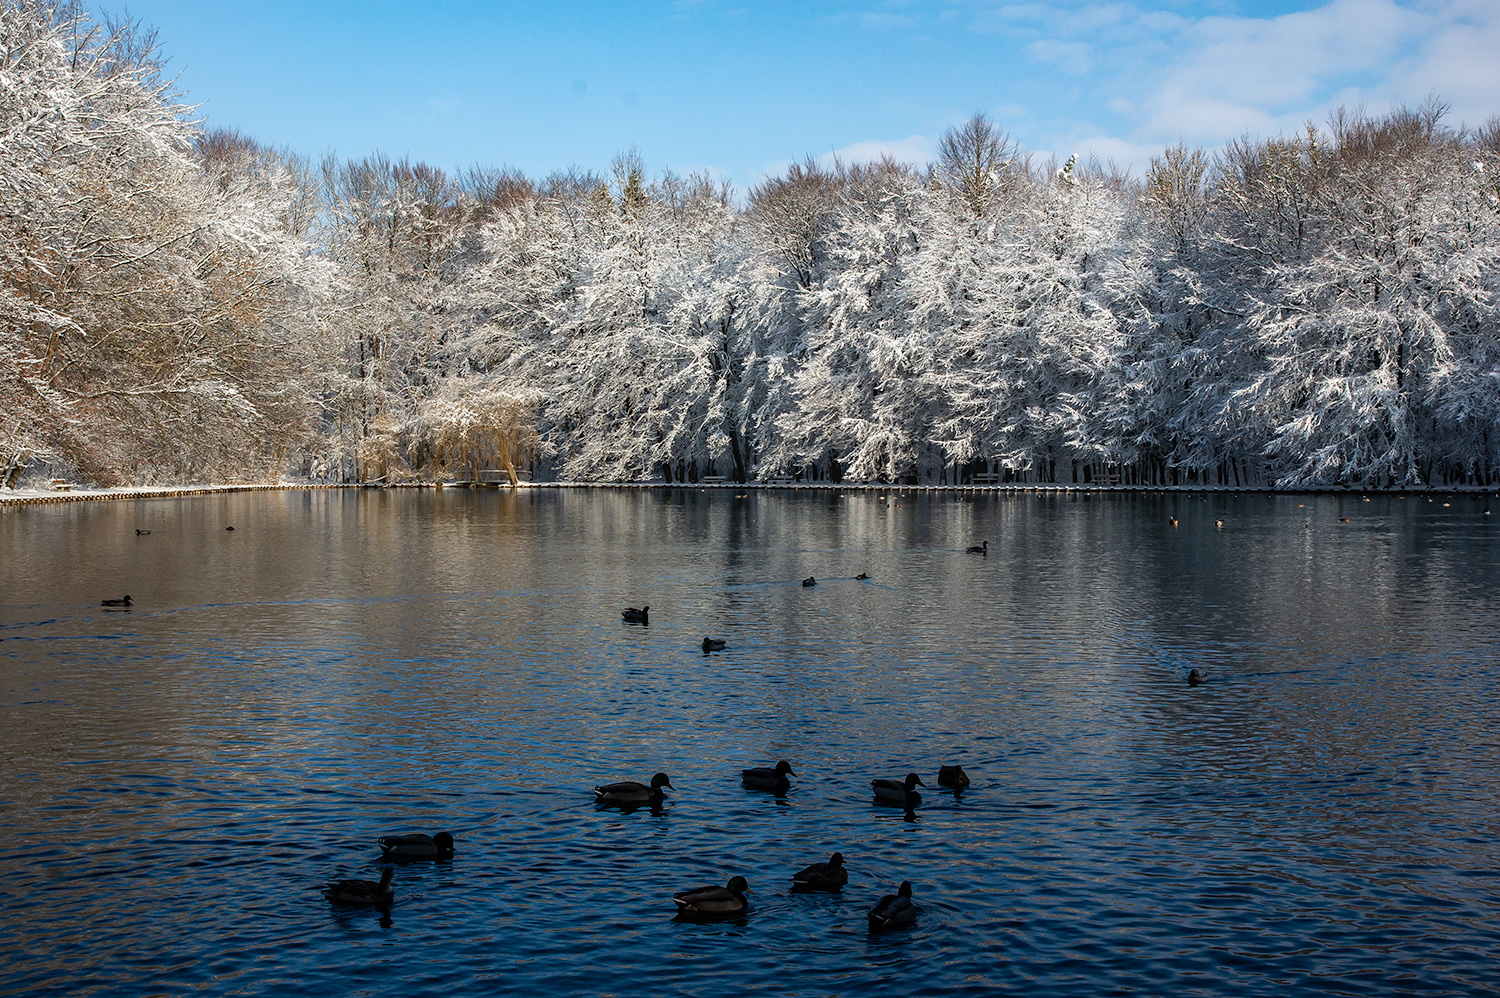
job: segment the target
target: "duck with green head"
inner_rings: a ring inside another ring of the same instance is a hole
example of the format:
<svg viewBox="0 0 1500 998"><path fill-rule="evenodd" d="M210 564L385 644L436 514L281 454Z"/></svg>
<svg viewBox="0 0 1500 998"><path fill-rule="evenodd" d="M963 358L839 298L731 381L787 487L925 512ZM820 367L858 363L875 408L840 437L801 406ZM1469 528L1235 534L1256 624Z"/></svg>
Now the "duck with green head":
<svg viewBox="0 0 1500 998"><path fill-rule="evenodd" d="M787 761L782 759L774 768L762 767L742 770L742 784L749 789L766 791L777 794L785 794L789 789L789 775L796 775Z"/></svg>
<svg viewBox="0 0 1500 998"><path fill-rule="evenodd" d="M677 907L677 915L680 919L705 921L738 918L746 914L750 907L745 895L750 892L746 878L736 875L723 887L709 885L674 894L673 899Z"/></svg>
<svg viewBox="0 0 1500 998"><path fill-rule="evenodd" d="M659 772L652 777L649 785L632 781L624 781L604 785L594 788L595 804L633 807L647 805L656 806L662 803L664 794L663 787L674 789L667 774Z"/></svg>
<svg viewBox="0 0 1500 998"><path fill-rule="evenodd" d="M871 783L876 803L890 804L912 808L920 804L921 796L915 789L916 785L927 786L916 773L909 773L904 781L888 779L874 779Z"/></svg>

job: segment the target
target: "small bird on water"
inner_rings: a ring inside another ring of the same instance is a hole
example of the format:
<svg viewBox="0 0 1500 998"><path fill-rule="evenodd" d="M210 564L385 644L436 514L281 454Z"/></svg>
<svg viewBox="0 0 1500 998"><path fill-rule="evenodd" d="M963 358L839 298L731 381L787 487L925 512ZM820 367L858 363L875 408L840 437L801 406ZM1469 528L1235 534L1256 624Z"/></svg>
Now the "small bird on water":
<svg viewBox="0 0 1500 998"><path fill-rule="evenodd" d="M137 528L135 532L137 536L149 535L152 532L148 529Z"/></svg>
<svg viewBox="0 0 1500 998"><path fill-rule="evenodd" d="M107 607L128 607L132 606L132 598L128 594L119 599L105 599L101 601L101 605Z"/></svg>
<svg viewBox="0 0 1500 998"><path fill-rule="evenodd" d="M324 890L325 896L334 904L348 906L387 906L393 901L393 891L391 884L394 872L393 868L387 867L383 872L379 882L356 879L341 880L329 884Z"/></svg>
<svg viewBox="0 0 1500 998"><path fill-rule="evenodd" d="M970 785L970 779L960 765L945 766L940 767L938 775L938 785L960 790Z"/></svg>
<svg viewBox="0 0 1500 998"><path fill-rule="evenodd" d="M855 579L861 581L870 579L870 577L867 573L862 572L855 576Z"/></svg>
<svg viewBox="0 0 1500 998"><path fill-rule="evenodd" d="M896 894L883 896L867 915L870 931L881 932L906 927L914 923L917 915L917 909L912 899L912 886L909 881L903 881Z"/></svg>
<svg viewBox="0 0 1500 998"><path fill-rule="evenodd" d="M742 784L748 788L783 794L789 789L789 775L796 775L787 760L780 760L775 767L761 767L742 770Z"/></svg>
<svg viewBox="0 0 1500 998"><path fill-rule="evenodd" d="M970 546L966 548L966 553L983 555L987 557L988 545L988 541L984 540L982 545Z"/></svg>
<svg viewBox="0 0 1500 998"><path fill-rule="evenodd" d="M742 876L735 876L723 887L709 885L674 894L673 898L679 919L705 921L736 918L745 914L749 909L749 904L744 895L750 892L746 879Z"/></svg>
<svg viewBox="0 0 1500 998"><path fill-rule="evenodd" d="M649 605L638 608L629 607L622 610L622 618L624 622L649 624Z"/></svg>
<svg viewBox="0 0 1500 998"><path fill-rule="evenodd" d="M815 577L810 576L802 581L802 587L811 587L817 585Z"/></svg>
<svg viewBox="0 0 1500 998"><path fill-rule="evenodd" d="M848 874L843 864L844 858L841 852L833 852L826 862L813 863L792 875L794 885L793 890L804 891L838 891L848 883Z"/></svg>
<svg viewBox="0 0 1500 998"><path fill-rule="evenodd" d="M438 859L450 857L454 854L454 840L452 834L445 832L440 832L432 836L424 834L406 834L381 837L378 841L382 849L382 859Z"/></svg>
<svg viewBox="0 0 1500 998"><path fill-rule="evenodd" d="M1206 679L1206 672L1195 668L1190 671L1187 679L1189 686L1197 686L1202 684Z"/></svg>
<svg viewBox="0 0 1500 998"><path fill-rule="evenodd" d="M632 781L625 781L599 786L594 789L596 804L635 806L648 804L657 806L662 802L664 794L662 787L674 789L667 774L659 772L652 777L649 785Z"/></svg>
<svg viewBox="0 0 1500 998"><path fill-rule="evenodd" d="M921 803L921 795L913 788L926 785L916 773L909 773L904 781L879 778L870 781L876 802L914 807Z"/></svg>
<svg viewBox="0 0 1500 998"><path fill-rule="evenodd" d="M726 641L723 639L715 639L705 636L702 642L701 647L704 654L708 654L715 651L722 651L726 646Z"/></svg>

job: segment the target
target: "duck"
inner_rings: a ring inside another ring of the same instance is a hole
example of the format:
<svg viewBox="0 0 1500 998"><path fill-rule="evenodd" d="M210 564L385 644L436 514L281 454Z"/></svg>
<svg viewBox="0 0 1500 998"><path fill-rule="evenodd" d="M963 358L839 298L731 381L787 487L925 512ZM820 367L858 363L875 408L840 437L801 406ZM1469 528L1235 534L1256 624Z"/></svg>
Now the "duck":
<svg viewBox="0 0 1500 998"><path fill-rule="evenodd" d="M1190 671L1187 681L1190 686L1197 686L1202 684L1206 679L1206 672L1195 668Z"/></svg>
<svg viewBox="0 0 1500 998"><path fill-rule="evenodd" d="M594 788L595 800L596 804L633 806L644 805L659 805L663 799L663 787L674 789L667 774L659 772L652 777L649 785L631 781L616 782Z"/></svg>
<svg viewBox="0 0 1500 998"><path fill-rule="evenodd" d="M902 805L913 808L921 803L921 796L913 787L926 785L916 773L909 773L903 781L877 778L871 781L872 788L876 802Z"/></svg>
<svg viewBox="0 0 1500 998"><path fill-rule="evenodd" d="M1175 516L1169 518L1170 527L1177 528L1179 524L1178 520Z"/></svg>
<svg viewBox="0 0 1500 998"><path fill-rule="evenodd" d="M966 553L983 555L987 557L988 545L988 541L986 540L980 545L970 546L965 549Z"/></svg>
<svg viewBox="0 0 1500 998"><path fill-rule="evenodd" d="M750 891L745 877L736 875L723 887L709 885L677 893L673 897L679 919L712 920L736 918L745 914L750 906L744 895Z"/></svg>
<svg viewBox="0 0 1500 998"><path fill-rule="evenodd" d="M390 860L413 859L438 859L451 857L454 852L454 840L452 834L445 832L440 832L432 836L424 834L406 834L381 837L378 841L382 849L382 858Z"/></svg>
<svg viewBox="0 0 1500 998"><path fill-rule="evenodd" d="M225 529L227 531L234 531L235 527L231 525L232 526L226 526Z"/></svg>
<svg viewBox="0 0 1500 998"><path fill-rule="evenodd" d="M391 886L394 872L393 867L386 867L378 883L366 880L350 879L330 883L324 890L325 896L334 904L350 906L387 906L393 901L393 890Z"/></svg>
<svg viewBox="0 0 1500 998"><path fill-rule="evenodd" d="M148 529L138 528L134 531L137 536L150 535L152 530Z"/></svg>
<svg viewBox="0 0 1500 998"><path fill-rule="evenodd" d="M914 923L917 915L917 909L912 899L912 884L908 881L903 881L895 894L883 896L867 915L870 931L880 932L907 927Z"/></svg>
<svg viewBox="0 0 1500 998"><path fill-rule="evenodd" d="M128 594L119 599L105 599L101 601L101 606L110 607L129 607L133 605L132 597Z"/></svg>
<svg viewBox="0 0 1500 998"><path fill-rule="evenodd" d="M867 580L871 577L867 573L862 572L855 576L855 580L862 581Z"/></svg>
<svg viewBox="0 0 1500 998"><path fill-rule="evenodd" d="M793 874L794 890L809 891L838 891L848 883L848 874L843 865L844 859L841 852L833 852L827 861L814 863Z"/></svg>
<svg viewBox="0 0 1500 998"><path fill-rule="evenodd" d="M801 582L803 587L811 587L817 584L815 577L810 576Z"/></svg>
<svg viewBox="0 0 1500 998"><path fill-rule="evenodd" d="M716 651L722 651L726 646L726 641L722 639L715 639L705 636L701 644L702 651L706 654Z"/></svg>
<svg viewBox="0 0 1500 998"><path fill-rule="evenodd" d="M641 608L635 608L631 607L623 609L621 613L623 621L633 623L649 624L649 606L644 606Z"/></svg>
<svg viewBox="0 0 1500 998"><path fill-rule="evenodd" d="M961 765L940 766L937 778L938 785L962 790L970 785L970 780Z"/></svg>
<svg viewBox="0 0 1500 998"><path fill-rule="evenodd" d="M1340 523L1349 523L1350 521L1349 517L1345 516L1346 517L1340 517L1339 520Z"/></svg>
<svg viewBox="0 0 1500 998"><path fill-rule="evenodd" d="M768 791L779 794L785 794L789 788L788 775L796 775L787 760L780 760L774 768L765 767L742 770L742 784L748 788Z"/></svg>

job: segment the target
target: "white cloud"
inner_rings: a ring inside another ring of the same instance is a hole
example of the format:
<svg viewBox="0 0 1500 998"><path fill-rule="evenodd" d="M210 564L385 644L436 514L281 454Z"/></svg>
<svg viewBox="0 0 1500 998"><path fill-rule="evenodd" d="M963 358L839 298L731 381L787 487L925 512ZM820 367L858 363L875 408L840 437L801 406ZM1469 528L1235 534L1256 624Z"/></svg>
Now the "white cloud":
<svg viewBox="0 0 1500 998"><path fill-rule="evenodd" d="M1059 69L1092 85L1093 107L1081 109L1080 118L1112 114L1111 139L1094 138L1100 155L1140 167L1150 158L1140 152L1180 141L1212 147L1247 133L1262 136L1299 130L1305 121L1321 122L1339 105L1381 113L1394 104L1415 105L1434 93L1453 106L1449 124L1477 124L1500 111L1500 4L1492 0L1330 0L1312 8L1275 16L1183 15L1149 8L1151 1L1098 3L1061 1L1051 4L988 4L975 12L975 27L1015 34L1036 62L1055 75Z"/></svg>
<svg viewBox="0 0 1500 998"><path fill-rule="evenodd" d="M817 157L817 162L830 167L835 159L845 164L875 162L886 156L898 162L920 167L937 160L936 140L928 136L914 135L898 140L868 140L852 143L830 153Z"/></svg>

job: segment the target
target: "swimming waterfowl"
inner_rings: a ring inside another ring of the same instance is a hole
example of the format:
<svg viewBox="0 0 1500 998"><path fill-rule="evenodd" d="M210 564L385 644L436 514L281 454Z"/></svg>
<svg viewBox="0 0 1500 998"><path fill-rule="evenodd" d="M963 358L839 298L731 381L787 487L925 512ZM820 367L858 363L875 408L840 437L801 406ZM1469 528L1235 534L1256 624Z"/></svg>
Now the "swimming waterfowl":
<svg viewBox="0 0 1500 998"><path fill-rule="evenodd" d="M596 787L594 791L596 803L612 805L659 805L663 799L663 787L674 789L667 774L659 772L652 777L649 785L631 781L618 782Z"/></svg>
<svg viewBox="0 0 1500 998"><path fill-rule="evenodd" d="M1174 528L1178 527L1178 520L1175 516L1169 518L1170 525Z"/></svg>
<svg viewBox="0 0 1500 998"><path fill-rule="evenodd" d="M988 542L986 539L982 545L974 546L970 546L966 548L966 553L983 555L987 557Z"/></svg>
<svg viewBox="0 0 1500 998"><path fill-rule="evenodd" d="M813 863L792 875L795 889L806 891L837 891L847 884L848 874L843 865L844 859L840 852L833 852L826 862Z"/></svg>
<svg viewBox="0 0 1500 998"><path fill-rule="evenodd" d="M705 654L715 651L719 651L724 649L726 645L725 639L715 639L705 636L702 642L701 647Z"/></svg>
<svg viewBox="0 0 1500 998"><path fill-rule="evenodd" d="M902 805L908 807L914 807L921 803L921 796L914 788L919 785L927 786L916 773L909 773L904 781L878 778L870 781L876 802Z"/></svg>
<svg viewBox="0 0 1500 998"><path fill-rule="evenodd" d="M674 894L673 899L677 907L677 916L684 919L707 920L728 919L744 915L750 908L744 895L749 891L748 884L744 876L735 876L723 887L710 885Z"/></svg>
<svg viewBox="0 0 1500 998"><path fill-rule="evenodd" d="M137 536L148 535L152 532L148 529L137 528L135 532Z"/></svg>
<svg viewBox="0 0 1500 998"><path fill-rule="evenodd" d="M870 576L866 573L862 572L855 576L855 579L861 581L869 579Z"/></svg>
<svg viewBox="0 0 1500 998"><path fill-rule="evenodd" d="M393 868L386 867L379 882L356 879L341 880L329 884L324 890L325 895L333 904L352 906L381 906L390 904L393 899L393 891L391 884L394 872Z"/></svg>
<svg viewBox="0 0 1500 998"><path fill-rule="evenodd" d="M454 839L450 833L441 832L431 836L424 834L407 834L381 837L378 841L382 849L382 858L387 859L435 859L451 857L454 852Z"/></svg>
<svg viewBox="0 0 1500 998"><path fill-rule="evenodd" d="M970 779L960 765L945 766L940 767L937 779L939 786L949 787L962 790L970 785Z"/></svg>
<svg viewBox="0 0 1500 998"><path fill-rule="evenodd" d="M235 530L235 527L231 526L226 526L225 529L227 531L231 531Z"/></svg>
<svg viewBox="0 0 1500 998"><path fill-rule="evenodd" d="M912 900L912 887L909 881L903 881L896 894L883 896L867 915L870 931L877 932L906 927L914 923L917 915L917 908Z"/></svg>
<svg viewBox="0 0 1500 998"><path fill-rule="evenodd" d="M807 587L811 587L817 585L815 577L810 576L802 581L802 586Z"/></svg>
<svg viewBox="0 0 1500 998"><path fill-rule="evenodd" d="M1196 668L1190 671L1187 679L1189 686L1196 686L1202 684L1206 679L1206 673Z"/></svg>
<svg viewBox="0 0 1500 998"><path fill-rule="evenodd" d="M742 770L742 784L749 788L783 794L789 789L788 775L796 775L787 761L782 759L774 768L765 767Z"/></svg>
<svg viewBox="0 0 1500 998"><path fill-rule="evenodd" d="M101 601L101 606L112 607L128 607L132 606L132 598L128 594L119 599L105 599Z"/></svg>
<svg viewBox="0 0 1500 998"><path fill-rule="evenodd" d="M645 606L641 608L626 608L622 610L622 618L624 622L649 624L649 606Z"/></svg>

